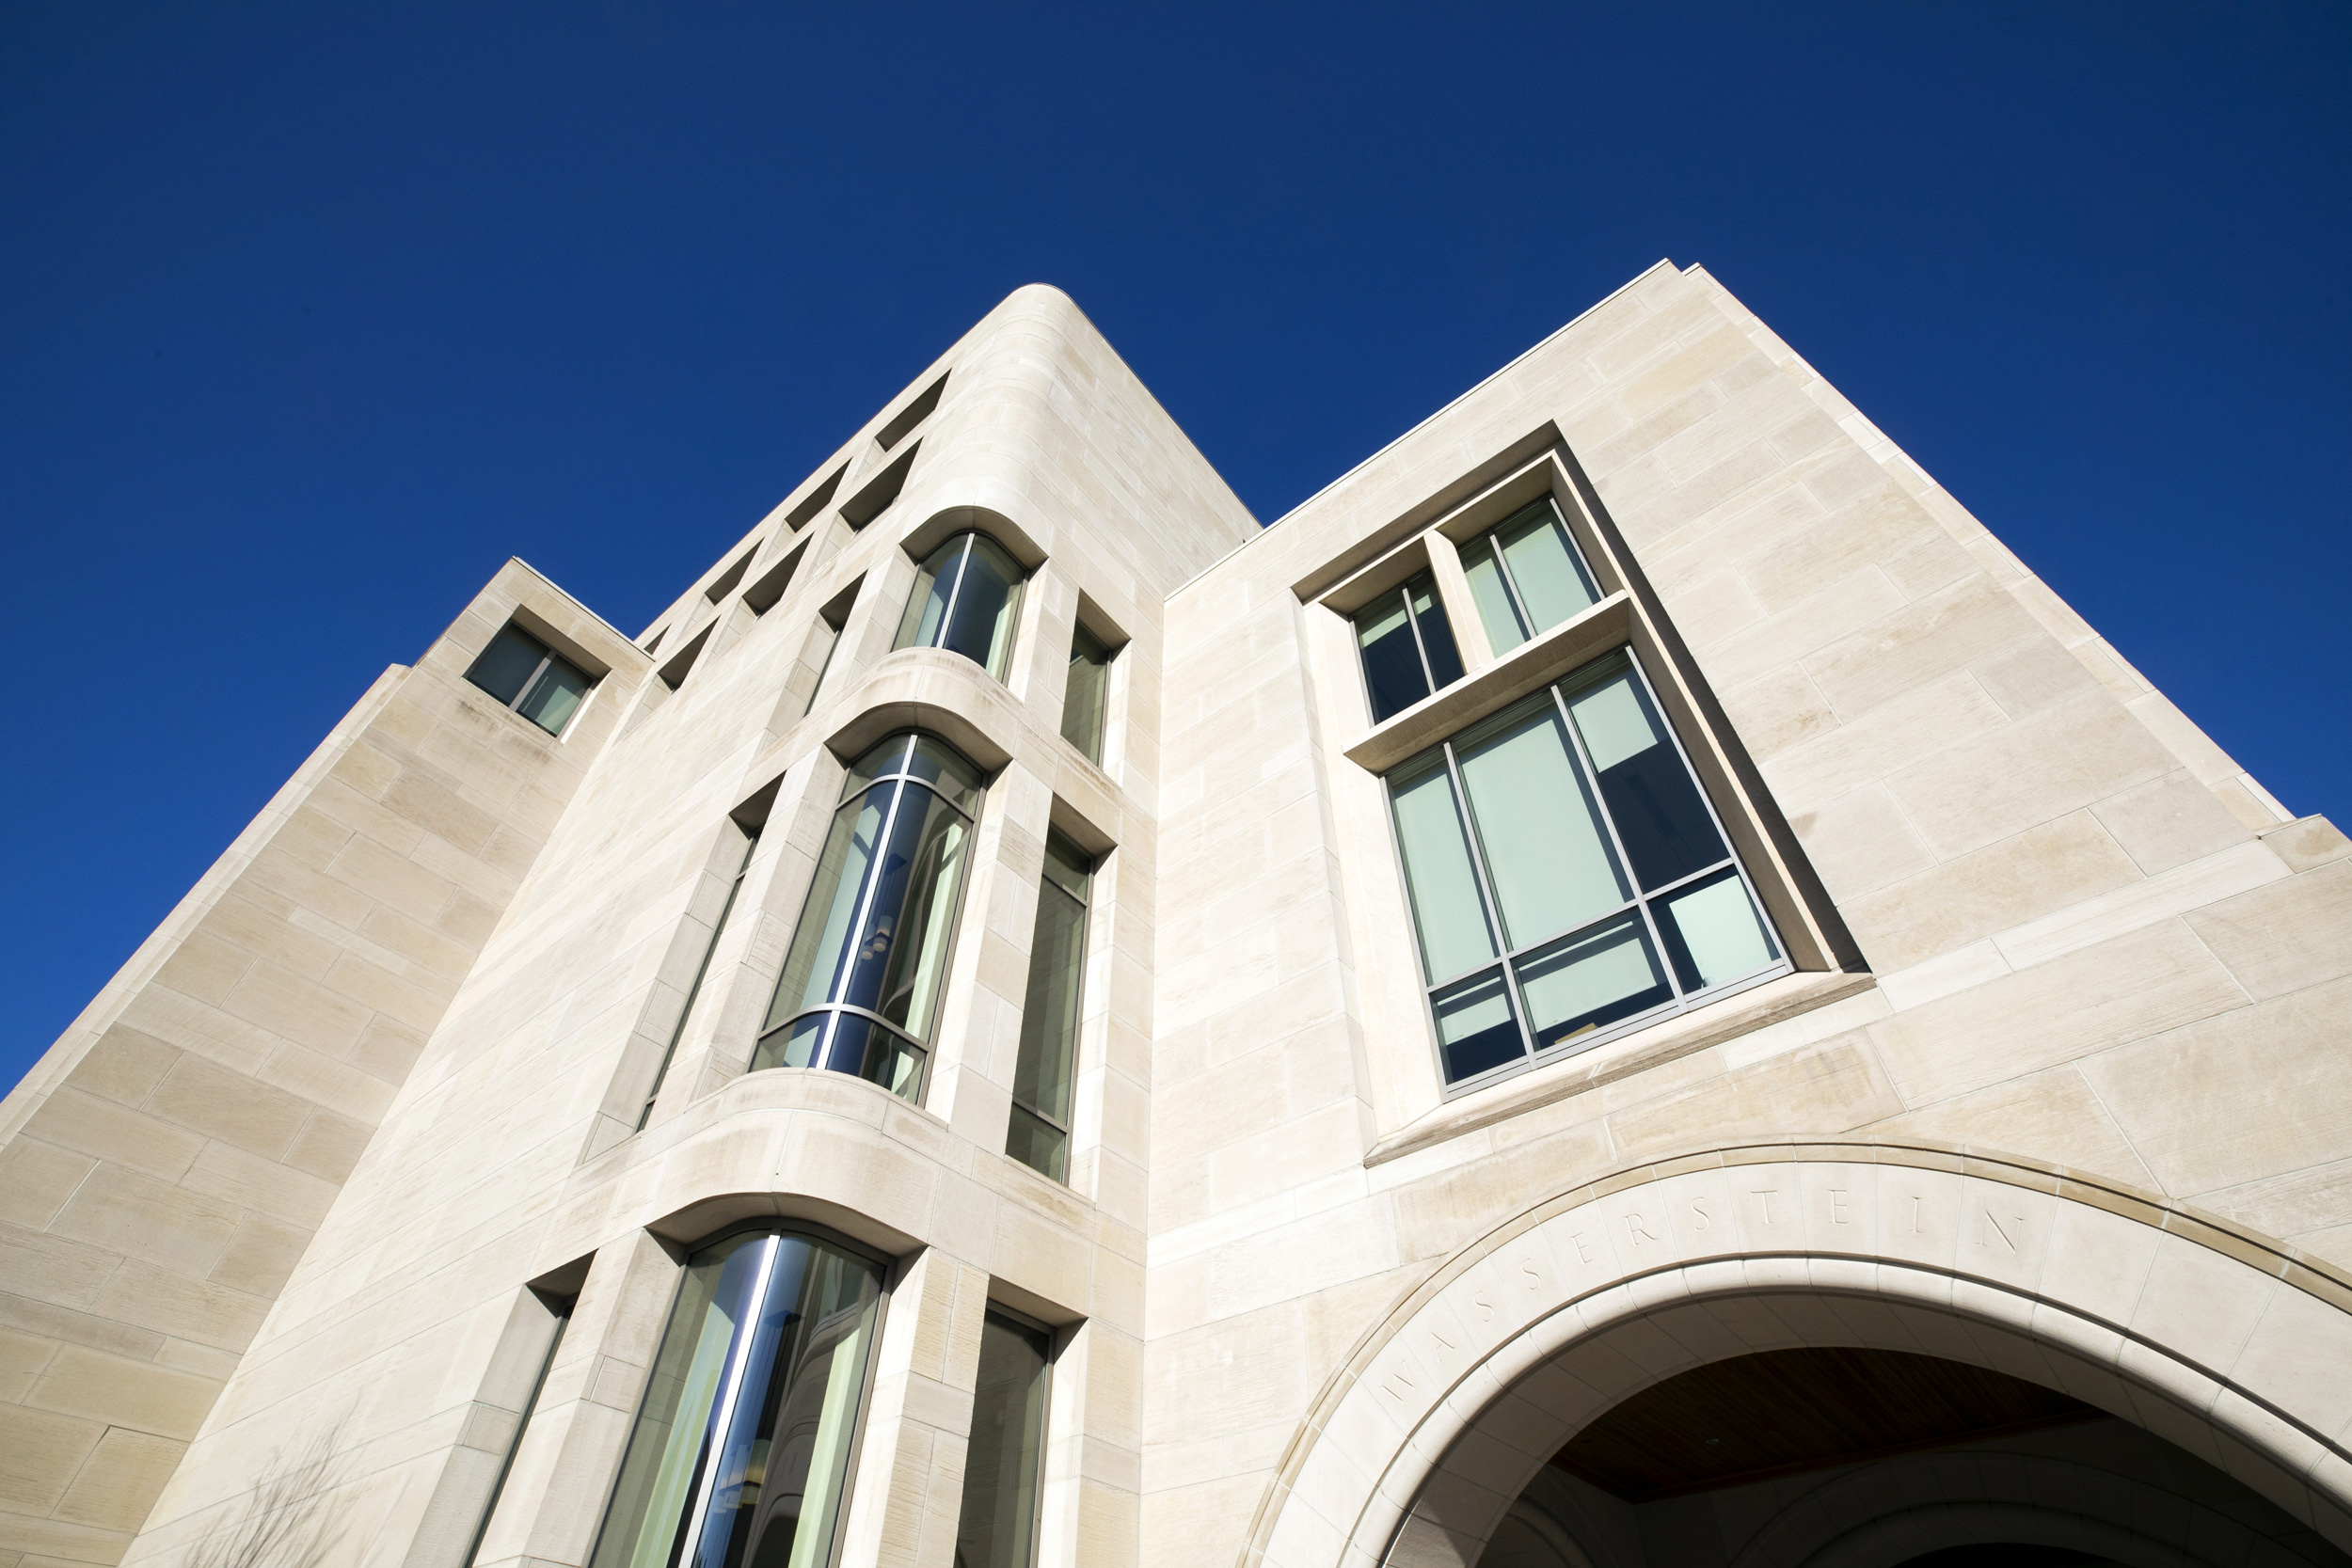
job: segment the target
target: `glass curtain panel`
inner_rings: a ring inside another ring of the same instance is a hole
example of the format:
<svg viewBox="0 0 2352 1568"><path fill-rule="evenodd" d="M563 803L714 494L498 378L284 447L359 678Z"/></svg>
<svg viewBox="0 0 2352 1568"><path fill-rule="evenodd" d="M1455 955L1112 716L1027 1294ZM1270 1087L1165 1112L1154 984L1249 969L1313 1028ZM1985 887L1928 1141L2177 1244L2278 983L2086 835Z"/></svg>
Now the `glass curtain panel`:
<svg viewBox="0 0 2352 1568"><path fill-rule="evenodd" d="M993 1309L984 1315L971 1428L965 1457L961 1506L955 1547L956 1568L1028 1568L1034 1562L1039 1478L1041 1465L1051 1341L1047 1334Z"/></svg>
<svg viewBox="0 0 2352 1568"><path fill-rule="evenodd" d="M691 1259L644 1396L591 1562L597 1568L818 1568L830 1560L842 1510L842 1490L881 1292L881 1266L813 1236L757 1229L724 1238Z"/></svg>
<svg viewBox="0 0 2352 1568"><path fill-rule="evenodd" d="M907 732L870 750L850 770L771 1006L752 1068L823 1068L868 1078L909 1099L917 1098L952 943L978 789L978 771L951 749L930 736Z"/></svg>
<svg viewBox="0 0 2352 1568"><path fill-rule="evenodd" d="M976 532L965 532L941 545L922 564L893 647L935 646L964 655L1002 681L1008 670L1013 627L1017 620L1024 574L1016 562L992 540Z"/></svg>
<svg viewBox="0 0 2352 1568"><path fill-rule="evenodd" d="M1706 993L1787 968L1786 960L1710 807L1630 653L1620 649L1393 769L1386 780L1442 1067L1449 1085L1480 1078L1557 1047L1596 1043L1613 1026L1686 1006Z"/></svg>
<svg viewBox="0 0 2352 1568"><path fill-rule="evenodd" d="M1057 1180L1067 1180L1070 1115L1081 1003L1091 859L1059 833L1049 832L1016 1061L1007 1153Z"/></svg>

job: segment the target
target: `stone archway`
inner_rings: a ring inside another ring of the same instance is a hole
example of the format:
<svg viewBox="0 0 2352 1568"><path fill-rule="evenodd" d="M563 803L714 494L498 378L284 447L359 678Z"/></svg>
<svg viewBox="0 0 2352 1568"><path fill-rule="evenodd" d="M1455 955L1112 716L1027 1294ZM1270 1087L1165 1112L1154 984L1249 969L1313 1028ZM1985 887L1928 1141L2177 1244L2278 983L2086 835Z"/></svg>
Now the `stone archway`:
<svg viewBox="0 0 2352 1568"><path fill-rule="evenodd" d="M2343 1442L2352 1413L2352 1284L2292 1249L2112 1184L2019 1160L1915 1144L1841 1143L1725 1147L1615 1174L1528 1211L1459 1253L1364 1337L1302 1424L1258 1513L1245 1561L1288 1568L1469 1568L1532 1475L1576 1430L1624 1398L1689 1368L1768 1349L1837 1346L1925 1353L2042 1384L2144 1428L2233 1477L2340 1546L2352 1549L2352 1465Z"/></svg>

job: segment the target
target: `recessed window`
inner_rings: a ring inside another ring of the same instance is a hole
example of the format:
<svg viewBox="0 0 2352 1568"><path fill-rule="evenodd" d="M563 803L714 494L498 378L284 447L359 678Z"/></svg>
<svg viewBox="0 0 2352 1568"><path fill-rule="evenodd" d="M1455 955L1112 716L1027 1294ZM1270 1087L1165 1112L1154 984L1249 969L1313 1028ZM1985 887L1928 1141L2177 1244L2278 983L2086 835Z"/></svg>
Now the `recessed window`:
<svg viewBox="0 0 2352 1568"><path fill-rule="evenodd" d="M1480 617L1495 653L1503 653L1592 607L1600 597L1591 574L1553 500L1546 497L1461 546L1460 557Z"/></svg>
<svg viewBox="0 0 2352 1568"><path fill-rule="evenodd" d="M1029 1568L1034 1560L1051 1343L1049 1333L993 1307L983 1317L973 1414L964 1463L962 1498L954 1553L956 1568Z"/></svg>
<svg viewBox="0 0 2352 1568"><path fill-rule="evenodd" d="M804 660L813 653L817 661L817 671L803 714L812 711L822 690L863 580L863 577L853 581L831 601L819 609Z"/></svg>
<svg viewBox="0 0 2352 1568"><path fill-rule="evenodd" d="M752 1063L753 1070L782 1067L828 1069L865 1078L910 1100L918 1099L958 916L962 878L980 791L978 770L935 737L908 731L870 750L851 768Z"/></svg>
<svg viewBox="0 0 2352 1568"><path fill-rule="evenodd" d="M963 654L1001 681L1006 677L1025 574L1009 554L985 535L968 531L950 538L923 562L893 647L931 646Z"/></svg>
<svg viewBox="0 0 2352 1568"><path fill-rule="evenodd" d="M467 679L523 718L559 737L594 682L591 676L511 623L496 636L467 672Z"/></svg>
<svg viewBox="0 0 2352 1568"><path fill-rule="evenodd" d="M1387 780L1445 1081L1454 1086L1598 1043L1602 1038L1787 970L1789 966L1715 814L1629 652L1619 650L1396 768Z"/></svg>
<svg viewBox="0 0 2352 1568"><path fill-rule="evenodd" d="M1356 612L1354 623L1375 722L1380 722L1463 677L1464 668L1432 576L1424 570L1398 588L1386 592Z"/></svg>
<svg viewBox="0 0 2352 1568"><path fill-rule="evenodd" d="M877 434L876 444L882 451L888 451L927 419L937 406L948 379L944 374L897 415Z"/></svg>
<svg viewBox="0 0 2352 1568"><path fill-rule="evenodd" d="M1061 725L1061 735L1091 761L1101 763L1112 650L1081 624L1074 627L1066 683Z"/></svg>
<svg viewBox="0 0 2352 1568"><path fill-rule="evenodd" d="M706 941L702 956L650 1086L642 1104L636 1130L643 1131L648 1122L677 1048L691 1019L713 956L739 896L758 844L758 829L747 831L741 855L723 905Z"/></svg>
<svg viewBox="0 0 2352 1568"><path fill-rule="evenodd" d="M1092 859L1059 833L1049 830L1014 1075L1007 1154L1057 1180L1067 1180L1073 1083L1080 1010Z"/></svg>
<svg viewBox="0 0 2352 1568"><path fill-rule="evenodd" d="M592 1568L658 1568L666 1564L824 1564L831 1560L846 1503L844 1485L881 1293L881 1265L842 1247L799 1232L753 1230L733 1235L693 1255L670 1316L591 1561Z"/></svg>

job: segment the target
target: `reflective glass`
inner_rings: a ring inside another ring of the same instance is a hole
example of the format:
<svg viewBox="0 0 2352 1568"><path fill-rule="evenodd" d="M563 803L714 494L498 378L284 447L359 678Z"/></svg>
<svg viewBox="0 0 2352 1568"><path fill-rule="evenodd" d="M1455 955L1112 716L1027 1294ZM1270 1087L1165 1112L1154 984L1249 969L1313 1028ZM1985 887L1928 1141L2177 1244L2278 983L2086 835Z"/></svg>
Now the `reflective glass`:
<svg viewBox="0 0 2352 1568"><path fill-rule="evenodd" d="M523 717L535 722L551 735L560 736L582 699L590 684L586 676L564 660L551 657L541 676L516 710Z"/></svg>
<svg viewBox="0 0 2352 1568"><path fill-rule="evenodd" d="M1000 1313L984 1313L955 1553L956 1568L1029 1568L1034 1557L1037 1491L1042 1454L1050 1338Z"/></svg>
<svg viewBox="0 0 2352 1568"><path fill-rule="evenodd" d="M1525 1051L1502 974L1499 968L1438 993L1432 1000L1447 1082L1457 1082L1524 1056Z"/></svg>
<svg viewBox="0 0 2352 1568"><path fill-rule="evenodd" d="M1595 588L1552 503L1547 499L1506 522L1496 531L1496 538L1532 626L1531 636L1560 625L1597 602Z"/></svg>
<svg viewBox="0 0 2352 1568"><path fill-rule="evenodd" d="M752 1232L724 1240L691 1259L654 1367L592 1561L598 1568L814 1568L831 1554L880 1289L880 1268L834 1246L801 1235Z"/></svg>
<svg viewBox="0 0 2352 1568"><path fill-rule="evenodd" d="M912 751L901 766L905 772L930 784L952 804L969 813L979 792L980 781L979 771L951 748L928 735L915 735Z"/></svg>
<svg viewBox="0 0 2352 1568"><path fill-rule="evenodd" d="M1110 653L1104 643L1082 626L1075 626L1067 674L1060 733L1089 760L1101 762Z"/></svg>
<svg viewBox="0 0 2352 1568"><path fill-rule="evenodd" d="M1585 923L1630 896L1548 691L1515 707L1466 736L1456 753L1492 892L1500 908L1508 945L1518 947Z"/></svg>
<svg viewBox="0 0 2352 1568"><path fill-rule="evenodd" d="M1600 792L1642 888L1654 889L1726 859L1728 852L1691 774L1670 741L1635 673L1621 657L1611 660L1600 675L1568 688L1567 705L1597 774Z"/></svg>
<svg viewBox="0 0 2352 1568"><path fill-rule="evenodd" d="M1441 752L1432 752L1391 775L1391 802L1426 975L1433 984L1494 958L1497 951L1489 932L1466 837Z"/></svg>
<svg viewBox="0 0 2352 1568"><path fill-rule="evenodd" d="M928 1039L946 963L970 829L966 818L929 791L908 785L879 861L872 899L835 999L873 1010L919 1039Z"/></svg>
<svg viewBox="0 0 2352 1568"><path fill-rule="evenodd" d="M1055 1180L1067 1181L1068 1134L1017 1103L1010 1108L1006 1154Z"/></svg>
<svg viewBox="0 0 2352 1568"><path fill-rule="evenodd" d="M1686 992L1739 979L1771 964L1777 958L1770 937L1757 915L1745 886L1734 869L1727 868L1720 874L1679 890L1658 902L1661 932Z"/></svg>
<svg viewBox="0 0 2352 1568"><path fill-rule="evenodd" d="M501 629L468 670L467 678L503 705L511 705L548 652L544 646L511 625Z"/></svg>
<svg viewBox="0 0 2352 1568"><path fill-rule="evenodd" d="M1023 575L1017 563L993 541L977 534L973 536L946 630L937 638L937 646L964 655L1001 681L1006 675Z"/></svg>
<svg viewBox="0 0 2352 1568"><path fill-rule="evenodd" d="M881 833L899 784L888 784L873 788L836 813L764 1027L771 1028L801 1010L830 1000L850 947L847 937L855 920Z"/></svg>
<svg viewBox="0 0 2352 1568"><path fill-rule="evenodd" d="M1406 585L1435 690L1440 689L1463 678L1464 671L1457 648L1441 604L1437 600L1434 580L1425 573Z"/></svg>
<svg viewBox="0 0 2352 1568"><path fill-rule="evenodd" d="M931 646L937 643L939 630L954 591L961 562L971 535L957 535L934 550L918 567L917 577L894 643L894 650L913 646Z"/></svg>
<svg viewBox="0 0 2352 1568"><path fill-rule="evenodd" d="M1538 1049L1551 1046L1671 1000L1673 994L1658 963L1639 913L1630 912L1600 927L1560 942L1518 962L1518 974Z"/></svg>
<svg viewBox="0 0 2352 1568"><path fill-rule="evenodd" d="M1041 888L1012 1091L1015 1101L1067 1127L1069 1119L1074 1052L1080 1016L1087 907L1049 879Z"/></svg>
<svg viewBox="0 0 2352 1568"><path fill-rule="evenodd" d="M1429 695L1429 688L1407 615L1405 594L1394 590L1359 613L1355 622L1375 723L1381 721Z"/></svg>
<svg viewBox="0 0 2352 1568"><path fill-rule="evenodd" d="M1480 537L1463 550L1462 559L1465 573L1493 651L1499 656L1527 641L1528 633L1510 597L1490 535Z"/></svg>

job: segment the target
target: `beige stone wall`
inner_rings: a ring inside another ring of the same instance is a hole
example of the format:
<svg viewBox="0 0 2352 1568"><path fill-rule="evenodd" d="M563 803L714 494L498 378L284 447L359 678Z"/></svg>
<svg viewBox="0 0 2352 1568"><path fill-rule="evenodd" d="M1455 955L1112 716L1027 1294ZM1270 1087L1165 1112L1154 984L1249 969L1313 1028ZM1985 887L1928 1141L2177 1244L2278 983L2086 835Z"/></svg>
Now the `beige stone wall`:
<svg viewBox="0 0 2352 1568"><path fill-rule="evenodd" d="M7 1354L0 1431L0 1544L42 1560L117 1561L247 1347L546 838L643 666L642 656L519 562L506 568L414 668L389 669L0 1107L0 1341ZM492 704L461 678L468 664L519 604L613 667L562 743Z"/></svg>
<svg viewBox="0 0 2352 1568"><path fill-rule="evenodd" d="M731 1223L778 1215L827 1227L894 1260L845 1528L849 1562L949 1563L982 1311L994 1299L1058 1328L1040 1547L1046 1565L1232 1562L1266 1548L1330 1414L1398 1324L1533 1211L1725 1162L1725 1148L1812 1136L1959 1169L1954 1146L2005 1151L2020 1183L2086 1182L2092 1208L2186 1228L2272 1284L2292 1275L2322 1318L2352 1301L2352 1099L2342 1065L2352 960L2352 845L2319 818L2293 819L1947 496L1707 275L1661 263L1263 532L1068 299L1034 287L999 305L608 661L615 670L544 780L485 744L475 775L405 728L401 744L461 779L453 790L527 835L397 1055L379 1064L366 1114L301 1089L353 1126L341 1191L314 1173L315 1212L284 1231L231 1344L133 1321L181 1298L141 1284L167 1267L219 1291L246 1214L206 1254L189 1225L79 1206L84 1189L230 1203L185 1169L146 1173L147 1137L85 1152L60 1106L165 1122L177 1061L215 1062L225 1018L266 950L207 999L224 890L272 887L280 928L333 938L319 985L381 948L421 864L464 897L453 831L389 773L342 797L345 755L369 766L395 699L504 736L457 676L513 594L551 592L514 567L420 668L379 689L10 1104L0 1196L34 1248L93 1247L106 1263L87 1300L36 1303L17 1406L87 1442L68 1469L34 1440L0 1471L36 1557L168 1563L234 1532L290 1460L321 1444L336 1560L455 1568L511 1443L548 1297L577 1298L478 1561L580 1565L589 1552L686 1255ZM1379 772L1599 652L1633 646L1766 898L1796 973L1466 1095L1439 1083ZM850 763L905 726L940 734L988 772L928 1085L919 1105L837 1073L745 1070ZM1097 851L1070 1182L1053 1183L1001 1155L1047 829ZM1589 616L1500 655L1479 630L1455 545L1540 492L1576 515L1606 596ZM1031 569L1006 680L940 651L890 649L921 556L961 527L984 528ZM1366 594L1425 565L1438 583L1470 673L1441 698L1373 726L1344 616ZM1100 767L1057 734L1072 626L1121 644ZM256 880L304 821L333 823L375 879ZM109 1427L108 1402L165 1373L203 1383L184 1410ZM36 1250L21 1274L42 1290L75 1276ZM711 940L753 827L759 836L724 928ZM127 1025L163 1058L96 1049ZM294 1124L262 1156L299 1170Z"/></svg>

